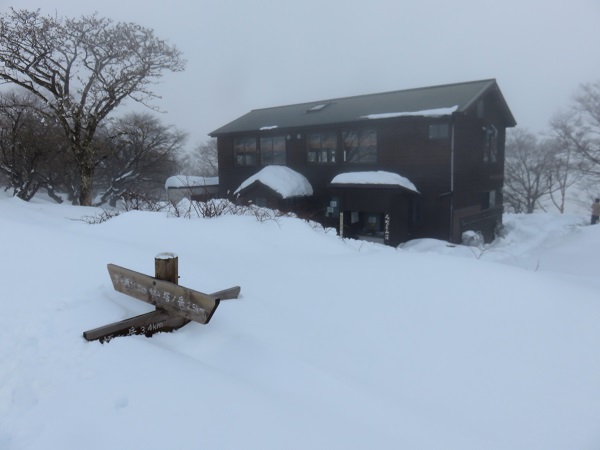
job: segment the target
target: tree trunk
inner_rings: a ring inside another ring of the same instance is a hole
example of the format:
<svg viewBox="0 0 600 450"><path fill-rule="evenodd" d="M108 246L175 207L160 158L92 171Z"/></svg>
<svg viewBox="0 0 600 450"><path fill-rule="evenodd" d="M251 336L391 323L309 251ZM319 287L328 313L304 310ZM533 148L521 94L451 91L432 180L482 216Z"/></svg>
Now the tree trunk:
<svg viewBox="0 0 600 450"><path fill-rule="evenodd" d="M95 170L95 167L92 160L91 155L85 154L83 157L83 161L78 164L79 169L80 181L79 204L82 206L92 206L93 196L93 178Z"/></svg>
<svg viewBox="0 0 600 450"><path fill-rule="evenodd" d="M16 196L22 200L29 202L36 194L40 187L39 183L34 183L30 181L24 184L26 185L20 187L20 190L17 192Z"/></svg>
<svg viewBox="0 0 600 450"><path fill-rule="evenodd" d="M45 187L47 193L50 198L53 199L56 203L61 204L63 203L63 199L57 194L56 193L53 189L49 187Z"/></svg>

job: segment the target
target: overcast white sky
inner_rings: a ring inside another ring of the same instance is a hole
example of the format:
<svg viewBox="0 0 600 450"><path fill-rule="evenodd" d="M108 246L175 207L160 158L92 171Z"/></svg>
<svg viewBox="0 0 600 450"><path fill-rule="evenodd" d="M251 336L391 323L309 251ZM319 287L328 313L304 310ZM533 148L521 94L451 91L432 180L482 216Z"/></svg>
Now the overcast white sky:
<svg viewBox="0 0 600 450"><path fill-rule="evenodd" d="M95 12L118 21L130 21L154 29L157 34L182 50L188 62L185 72L165 76L156 90L163 97L158 104L166 113L162 120L190 133L189 148L208 139L207 134L252 109L331 98L490 78L496 78L519 126L541 132L554 112L566 107L579 83L600 81L600 0L506 0L502 1L472 0L404 0L251 0L101 0L24 0L14 1L0 0L0 10L5 13L11 6L70 16Z"/></svg>

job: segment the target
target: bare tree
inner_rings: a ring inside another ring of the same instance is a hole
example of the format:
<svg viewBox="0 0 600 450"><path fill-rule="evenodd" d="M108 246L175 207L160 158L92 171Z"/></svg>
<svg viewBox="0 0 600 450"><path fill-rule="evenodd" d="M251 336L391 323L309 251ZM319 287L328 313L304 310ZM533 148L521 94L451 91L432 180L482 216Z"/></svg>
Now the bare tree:
<svg viewBox="0 0 600 450"><path fill-rule="evenodd" d="M595 83L582 84L578 89L569 108L555 114L550 123L550 130L563 160L568 158L570 167L567 182L578 186L580 193L587 192L587 198L579 201L584 203L598 196L598 189L595 187L600 179L600 81Z"/></svg>
<svg viewBox="0 0 600 450"><path fill-rule="evenodd" d="M541 208L540 201L551 192L551 185L549 181L549 175L554 161L552 153L547 151L538 141L535 135L525 130L516 129L507 134L505 158L504 202L509 210L519 213L532 213L537 208Z"/></svg>
<svg viewBox="0 0 600 450"><path fill-rule="evenodd" d="M79 201L78 195L80 183L80 180L74 156L68 149L60 153L60 157L50 161L50 166L46 177L45 188L49 196L59 203L62 203L64 194L69 202L76 205ZM64 140L61 135L61 140L60 145L66 147Z"/></svg>
<svg viewBox="0 0 600 450"><path fill-rule="evenodd" d="M217 140L213 138L195 147L192 153L188 153L183 155L180 160L180 164L181 168L180 173L183 175L213 177L218 176L218 163Z"/></svg>
<svg viewBox="0 0 600 450"><path fill-rule="evenodd" d="M102 187L103 191L97 200L97 204L102 204L108 201L113 205L125 195L129 196L134 195L152 198L157 192L164 196L164 181L176 172L177 164L177 156L187 137L186 133L161 123L158 118L149 114L130 113L116 121L104 131L104 146L106 150L106 156L99 165L98 172L99 183Z"/></svg>
<svg viewBox="0 0 600 450"><path fill-rule="evenodd" d="M150 88L151 84L160 77L165 70L182 71L185 65L179 50L154 36L153 31L132 23L114 23L109 19L99 17L95 14L74 19L42 16L39 11L13 10L0 16L0 79L21 86L42 100L45 107L41 112L58 121L63 131L65 140L75 159L79 177L79 203L88 206L92 203L93 178L97 162L97 149L94 144L94 137L99 126L113 110L129 97L148 106L147 100L157 97Z"/></svg>
<svg viewBox="0 0 600 450"><path fill-rule="evenodd" d="M7 93L0 94L0 171L4 176L6 189L13 189L13 195L25 200L29 200L42 188L46 188L49 184L52 167L60 161L64 161L65 148L59 128L53 121L45 120L44 116L39 113L40 107L38 99L27 93L23 94L12 91Z"/></svg>
<svg viewBox="0 0 600 450"><path fill-rule="evenodd" d="M551 120L551 127L554 135L561 141L562 145L571 147L584 164L580 167L588 175L600 178L600 81L592 84L584 84L580 86L569 109L558 114Z"/></svg>
<svg viewBox="0 0 600 450"><path fill-rule="evenodd" d="M553 160L548 175L550 187L550 199L562 215L565 211L568 191L572 187L576 185L584 178L586 169L589 164L582 160L572 142L564 138L559 131L565 122L562 122L565 117L556 115L550 124L554 136L546 141L543 145L552 156Z"/></svg>

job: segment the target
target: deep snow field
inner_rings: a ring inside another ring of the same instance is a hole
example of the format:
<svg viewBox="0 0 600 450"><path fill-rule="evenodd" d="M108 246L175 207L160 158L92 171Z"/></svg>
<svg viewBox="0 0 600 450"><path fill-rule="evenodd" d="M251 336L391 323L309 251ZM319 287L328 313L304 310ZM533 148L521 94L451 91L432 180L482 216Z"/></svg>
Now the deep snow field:
<svg viewBox="0 0 600 450"><path fill-rule="evenodd" d="M0 450L210 449L303 450L311 449L528 450L590 450L600 448L600 226L588 226L587 215L506 215L504 236L483 249L454 246L435 240L411 241L398 249L340 238L331 232L290 217L260 222L253 217L226 216L210 219L183 219L163 213L129 212L94 226L80 219L101 213L100 209L51 204L40 199L26 203L2 193L0 197L2 324L0 332ZM82 332L152 310L151 306L114 291L105 265L112 263L153 276L155 255L166 251L178 254L180 285L208 293L238 285L242 287L240 299L222 301L209 325L191 323L176 332L117 338L106 344L84 341Z"/></svg>

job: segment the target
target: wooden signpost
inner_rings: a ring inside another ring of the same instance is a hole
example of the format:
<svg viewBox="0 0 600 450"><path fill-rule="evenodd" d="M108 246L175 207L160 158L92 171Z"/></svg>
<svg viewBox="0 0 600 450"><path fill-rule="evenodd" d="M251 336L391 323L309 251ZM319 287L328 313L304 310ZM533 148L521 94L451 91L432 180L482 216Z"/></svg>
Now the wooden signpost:
<svg viewBox="0 0 600 450"><path fill-rule="evenodd" d="M161 253L155 259L155 278L112 264L108 264L108 271L115 290L155 306L156 310L145 314L84 332L83 337L89 341L99 340L103 342L109 342L113 337L144 334L149 337L157 332L173 331L193 321L203 324L209 323L221 300L238 298L240 291L240 287L235 287L211 294L207 294L187 288L178 285L178 257L171 253Z"/></svg>

